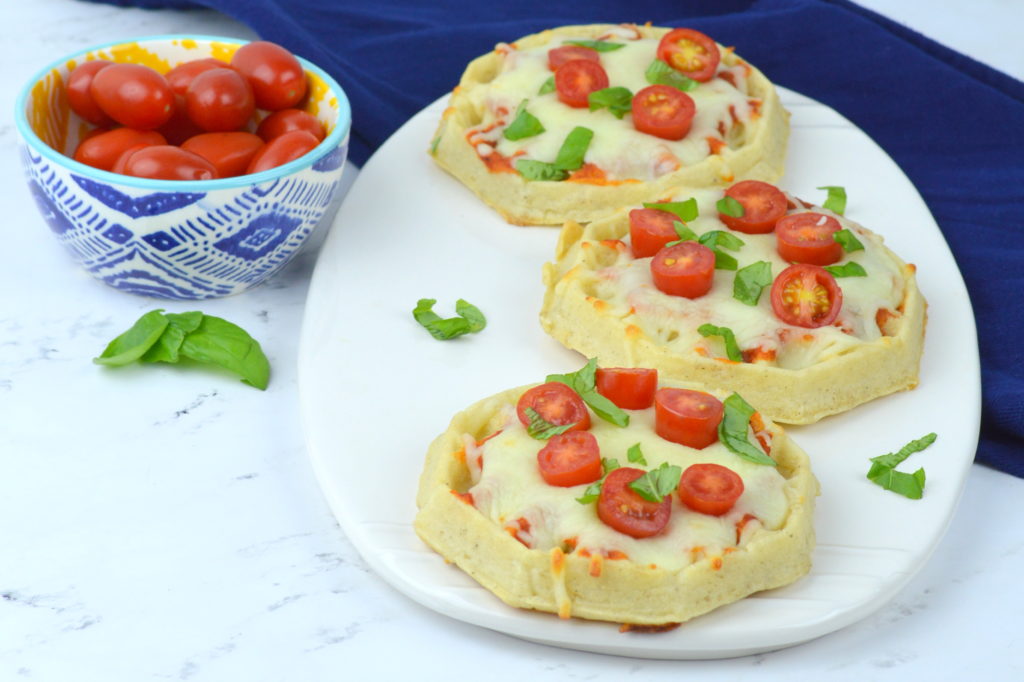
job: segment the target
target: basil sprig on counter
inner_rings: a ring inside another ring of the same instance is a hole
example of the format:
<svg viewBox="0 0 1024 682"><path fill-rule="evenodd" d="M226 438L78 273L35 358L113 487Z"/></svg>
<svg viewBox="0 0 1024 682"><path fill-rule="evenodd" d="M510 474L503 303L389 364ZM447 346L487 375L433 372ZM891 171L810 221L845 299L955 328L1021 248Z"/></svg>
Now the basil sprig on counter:
<svg viewBox="0 0 1024 682"><path fill-rule="evenodd" d="M618 86L606 88L588 93L588 105L590 111L606 108L618 119L622 119L624 115L631 112L633 94L628 88Z"/></svg>
<svg viewBox="0 0 1024 682"><path fill-rule="evenodd" d="M591 358L584 367L576 372L568 374L553 374L546 377L546 382L557 382L565 384L574 390L595 413L602 419L620 427L629 426L629 415L610 400L598 392L596 388L596 375L597 363L596 359Z"/></svg>
<svg viewBox="0 0 1024 682"><path fill-rule="evenodd" d="M457 299L456 308L457 317L444 319L433 312L432 308L436 303L436 299L419 299L412 313L416 321L422 326L437 340L449 340L466 334L479 332L486 327L486 318L478 308L462 299Z"/></svg>
<svg viewBox="0 0 1024 682"><path fill-rule="evenodd" d="M222 318L206 315L198 311L164 314L162 308L145 313L126 331L111 341L100 355L92 360L97 364L115 367L138 361L145 363L163 362L173 364L184 358L200 363L217 366L239 375L243 382L262 390L268 386L270 369L269 363L258 342L240 327Z"/></svg>
<svg viewBox="0 0 1024 682"><path fill-rule="evenodd" d="M918 468L913 474L897 471L894 469L912 454L922 451L931 445L937 438L937 433L930 433L922 438L912 441L897 452L871 458L872 465L867 475L868 479L887 490L894 492L910 499L921 499L925 485L926 476L923 468Z"/></svg>
<svg viewBox="0 0 1024 682"><path fill-rule="evenodd" d="M515 169L528 181L560 181L568 178L568 171L577 170L582 166L584 157L593 137L593 131L581 126L577 126L569 133L561 146L554 162L548 162L526 159L520 159L515 162Z"/></svg>
<svg viewBox="0 0 1024 682"><path fill-rule="evenodd" d="M547 440L557 435L564 433L574 427L575 423L560 425L554 424L546 420L535 410L531 407L526 407L524 412L529 420L527 427L527 432L530 437L539 440Z"/></svg>
<svg viewBox="0 0 1024 682"><path fill-rule="evenodd" d="M616 50L625 47L625 43L617 43L600 40L567 40L562 43L568 45L573 45L590 48L600 52L607 52Z"/></svg>
<svg viewBox="0 0 1024 682"><path fill-rule="evenodd" d="M648 83L655 85L665 85L674 87L684 92L688 92L697 88L700 83L681 74L663 61L659 60L654 60L645 71L645 77Z"/></svg>
<svg viewBox="0 0 1024 682"><path fill-rule="evenodd" d="M742 354L735 338L734 332L728 327L717 326L709 323L704 323L697 330L703 337L718 336L723 338L725 348L728 359L737 362L743 362Z"/></svg>
<svg viewBox="0 0 1024 682"><path fill-rule="evenodd" d="M828 194L826 200L822 205L825 208L832 211L837 214L843 215L846 207L847 199L845 188L840 186L823 186L816 189L826 190Z"/></svg>
<svg viewBox="0 0 1024 682"><path fill-rule="evenodd" d="M719 438L725 447L742 458L756 464L776 466L776 462L759 448L750 443L748 436L750 418L757 411L736 392L723 401L724 409L723 417L718 427Z"/></svg>
<svg viewBox="0 0 1024 682"><path fill-rule="evenodd" d="M721 250L724 248L735 251L743 247L746 243L731 233L719 230L713 230L700 235L698 242L708 247L715 254L715 269L737 270L739 262L732 256Z"/></svg>
<svg viewBox="0 0 1024 682"><path fill-rule="evenodd" d="M850 229L843 229L833 233L833 239L841 245L844 251L847 253L865 249L863 245Z"/></svg>
<svg viewBox="0 0 1024 682"><path fill-rule="evenodd" d="M844 264L827 266L824 269L831 273L835 277L863 277L867 276L866 270L858 263L851 261Z"/></svg>
<svg viewBox="0 0 1024 682"><path fill-rule="evenodd" d="M682 473L681 467L663 462L658 468L648 471L643 475L631 482L629 486L632 490L648 501L660 504L666 496L671 494L679 485Z"/></svg>
<svg viewBox="0 0 1024 682"><path fill-rule="evenodd" d="M756 306L760 297L765 288L770 287L773 281L770 261L757 261L738 270L734 279L733 298L747 305Z"/></svg>
<svg viewBox="0 0 1024 682"><path fill-rule="evenodd" d="M739 218L745 216L745 209L741 203L733 197L729 196L725 196L716 202L716 207L719 213L725 215L732 217Z"/></svg>
<svg viewBox="0 0 1024 682"><path fill-rule="evenodd" d="M687 223L696 219L699 215L698 205L696 199L692 197L684 201L670 202L646 202L642 204L644 208L654 209L666 211L675 214L682 222Z"/></svg>
<svg viewBox="0 0 1024 682"><path fill-rule="evenodd" d="M504 137L510 141L514 141L535 136L545 132L545 128L538 119L526 110L528 100L523 100L518 106L515 117L512 121L505 129L503 133Z"/></svg>

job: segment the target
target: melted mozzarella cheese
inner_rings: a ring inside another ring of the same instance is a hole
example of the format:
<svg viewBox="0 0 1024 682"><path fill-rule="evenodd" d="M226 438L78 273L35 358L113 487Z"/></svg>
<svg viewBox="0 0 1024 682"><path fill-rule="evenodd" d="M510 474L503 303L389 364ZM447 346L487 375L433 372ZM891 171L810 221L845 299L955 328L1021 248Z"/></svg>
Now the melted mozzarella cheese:
<svg viewBox="0 0 1024 682"><path fill-rule="evenodd" d="M498 435L482 444L483 468L473 472L471 492L476 509L532 548L546 551L575 543L575 551L614 558L619 551L636 563L674 569L706 557L719 556L727 549L737 545L738 524L744 535L759 525L773 530L783 525L790 509L784 491L785 480L774 467L754 464L739 457L717 442L699 451L664 440L654 432L654 409L630 411L630 425L622 429L595 417L590 430L599 442L602 457L617 459L621 465L651 470L666 462L685 468L695 463L711 462L730 468L743 478L744 492L729 512L719 518L691 511L672 494L672 516L666 529L659 535L638 540L606 526L597 516L596 503L578 503L588 484L565 488L548 485L539 474L537 454L546 442L533 439L514 416ZM626 450L639 442L647 465L629 463Z"/></svg>
<svg viewBox="0 0 1024 682"><path fill-rule="evenodd" d="M841 262L858 262L869 276L835 278L843 293L843 303L835 325L809 329L785 324L774 315L770 300L770 286L764 289L756 306L746 305L733 297L734 271L716 269L711 292L694 300L663 293L654 286L650 271L651 258L634 259L628 249L620 251L614 263L598 271L595 295L608 303L607 314L626 318L651 338L679 352L697 352L714 357L727 357L721 337L702 337L696 330L701 324L708 323L733 329L739 348L746 350L759 348L776 354L775 365L789 369L799 369L843 353L860 344L877 340L882 335L875 320L879 309L896 310L903 300L904 288L901 266L883 246L880 238L841 216L817 207L793 209L790 213L814 211L830 215L855 234L865 249L844 254ZM692 196L697 199L700 216L688 225L698 235L713 230L729 230L745 243L738 251L723 250L737 259L739 269L758 261L769 261L774 279L789 265L777 254L775 233L756 235L733 232L717 219L716 202L724 196L722 190L701 190L677 196L674 200L683 200Z"/></svg>
<svg viewBox="0 0 1024 682"><path fill-rule="evenodd" d="M527 110L541 122L546 131L533 137L512 141L499 137L495 148L503 156L553 162L568 133L578 126L590 128L594 134L584 160L597 166L611 179L650 181L664 174L701 161L711 153L708 138L722 139L722 129L728 130L734 122L749 123L754 110L746 94L745 68L719 66L719 72L729 72L736 86L721 78L714 78L686 94L694 100L696 113L689 133L679 141L666 140L635 130L630 113L619 120L605 108L592 112L585 108L573 108L561 102L555 92L538 95L540 88L553 74L548 65L548 51L573 38L560 37L551 43L522 50L513 48L505 49L501 72L483 88L472 94L477 109L484 112L482 122L470 131L503 130L511 121L520 103L527 99ZM622 48L600 53L601 63L609 78L609 87L627 87L633 94L649 85L644 73L655 59L659 41L654 39L621 40Z"/></svg>

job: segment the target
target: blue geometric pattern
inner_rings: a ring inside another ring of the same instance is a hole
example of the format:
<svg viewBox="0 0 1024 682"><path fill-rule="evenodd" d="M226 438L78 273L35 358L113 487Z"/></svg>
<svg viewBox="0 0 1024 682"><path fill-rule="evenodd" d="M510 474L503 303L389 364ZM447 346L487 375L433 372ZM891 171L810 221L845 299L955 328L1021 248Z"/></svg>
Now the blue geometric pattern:
<svg viewBox="0 0 1024 682"><path fill-rule="evenodd" d="M347 151L347 139L312 166L282 178L255 185L201 192L154 192L82 177L23 148L23 157L31 189L47 225L78 262L95 277L115 288L138 294L171 299L194 300L230 295L254 286L282 268L299 249L324 216L338 188Z"/></svg>

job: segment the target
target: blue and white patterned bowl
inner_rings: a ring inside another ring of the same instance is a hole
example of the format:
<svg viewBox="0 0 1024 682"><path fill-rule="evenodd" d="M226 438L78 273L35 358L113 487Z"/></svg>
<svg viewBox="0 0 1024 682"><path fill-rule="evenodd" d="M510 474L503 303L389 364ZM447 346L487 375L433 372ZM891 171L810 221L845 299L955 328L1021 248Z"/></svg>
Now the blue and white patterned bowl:
<svg viewBox="0 0 1024 682"><path fill-rule="evenodd" d="M164 72L181 62L213 56L227 61L244 40L204 36L171 35L108 44L79 52L45 67L20 93L15 110L29 186L51 231L87 271L106 284L131 293L170 299L207 299L239 293L266 280L295 255L332 206L347 155L351 119L349 103L342 88L324 71L300 59L307 73L310 93L304 108L322 122L329 134L316 149L291 163L256 174L209 181L173 181L138 178L102 171L77 162L69 156L90 127L70 110L63 87L69 73L79 63L96 58L144 64Z"/></svg>

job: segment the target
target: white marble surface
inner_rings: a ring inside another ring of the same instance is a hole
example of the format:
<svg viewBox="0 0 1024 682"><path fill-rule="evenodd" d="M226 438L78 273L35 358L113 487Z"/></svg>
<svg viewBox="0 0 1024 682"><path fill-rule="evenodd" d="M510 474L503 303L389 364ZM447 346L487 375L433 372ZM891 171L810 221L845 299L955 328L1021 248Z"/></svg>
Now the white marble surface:
<svg viewBox="0 0 1024 682"><path fill-rule="evenodd" d="M43 63L79 47L131 35L191 32L253 37L244 26L209 12L142 12L61 0L3 1L0 37L3 52L0 157L5 264L0 279L0 680L135 682L143 680L251 681L365 679L441 679L491 669L496 679L564 680L676 679L712 675L727 679L790 679L796 672L828 680L1011 680L1024 678L1021 569L1024 565L1024 481L975 465L949 532L928 564L891 603L860 623L802 646L759 656L712 662L656 662L589 654L535 645L454 621L415 605L370 573L333 521L307 462L296 397L296 352L304 298L315 253L307 253L267 285L237 297L202 304L203 311L229 318L250 330L263 344L275 372L264 394L223 375L165 367L103 369L90 362L108 340L151 307L183 311L197 306L158 303L113 291L81 273L49 235L22 180L11 112L16 91ZM1018 77L1024 76L1024 55L1015 35L1024 18L1021 4L991 0L982 3L874 2L892 15Z"/></svg>

